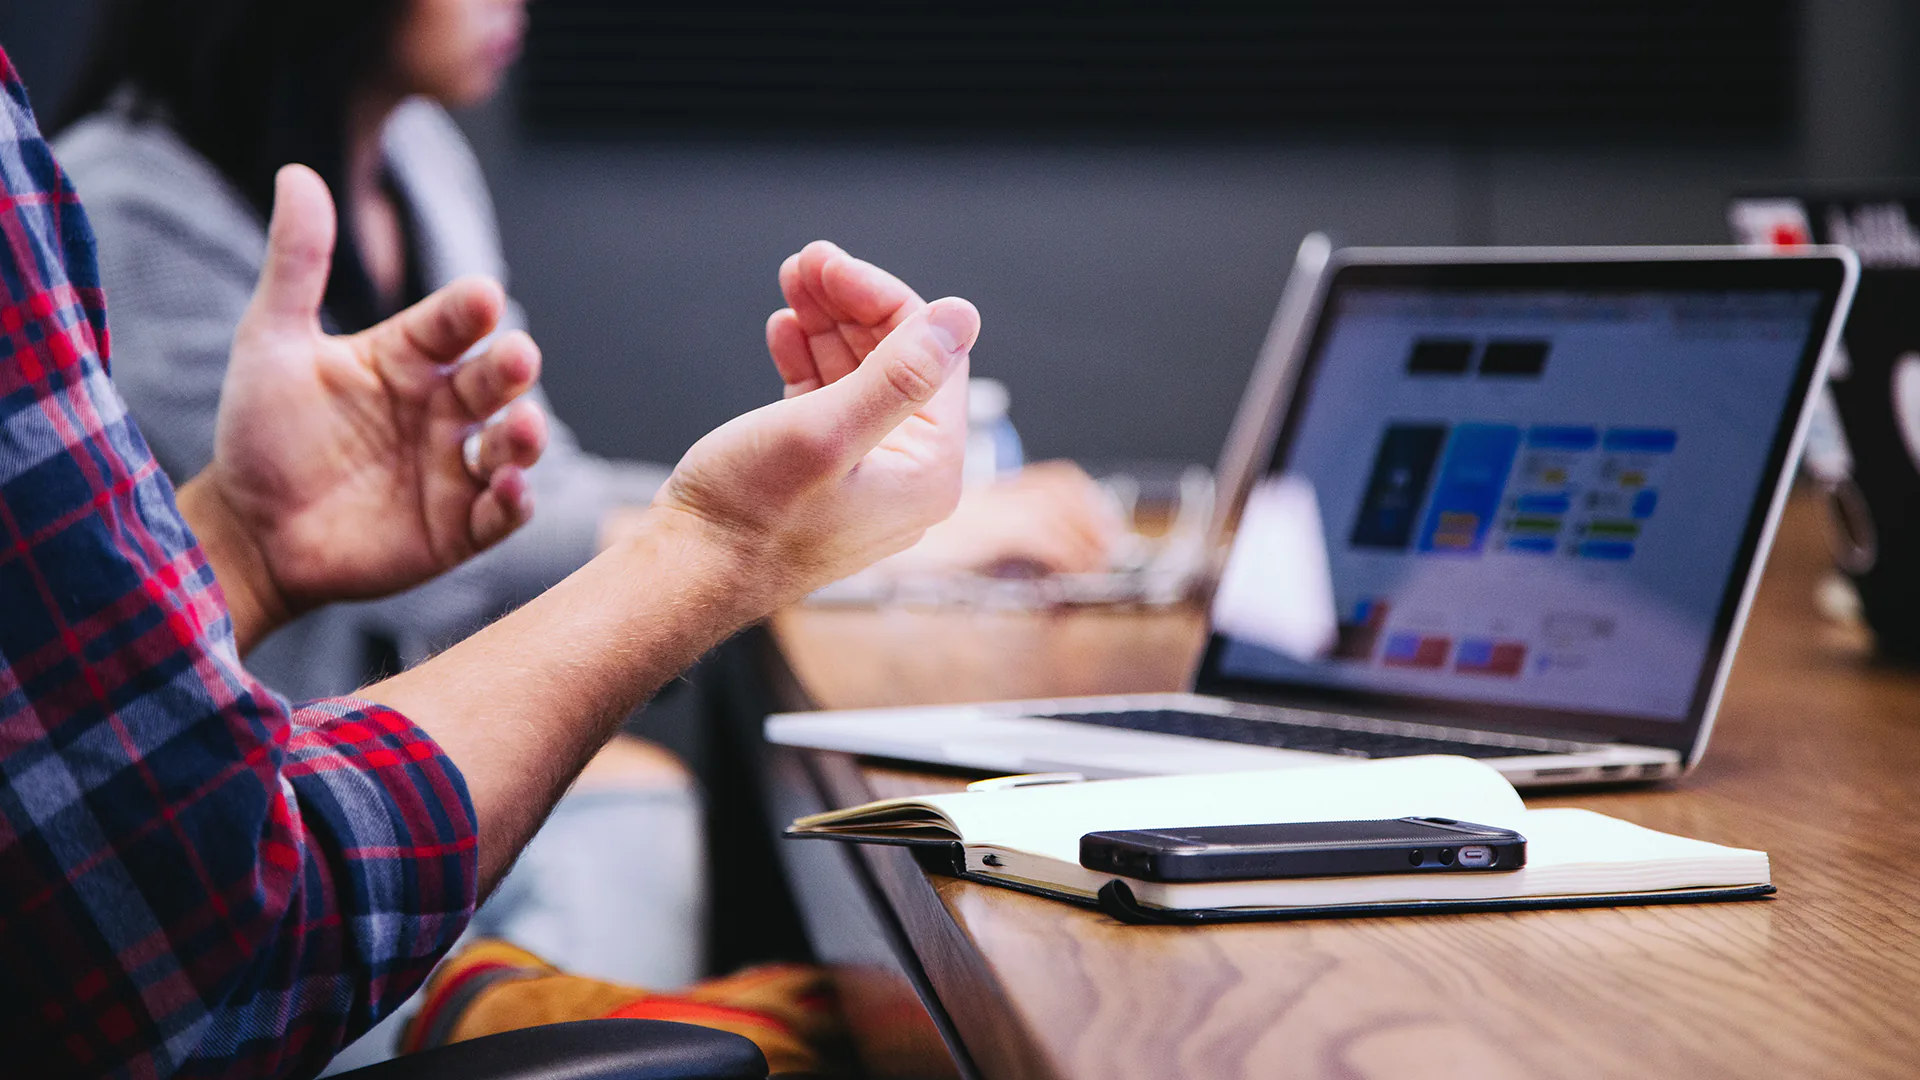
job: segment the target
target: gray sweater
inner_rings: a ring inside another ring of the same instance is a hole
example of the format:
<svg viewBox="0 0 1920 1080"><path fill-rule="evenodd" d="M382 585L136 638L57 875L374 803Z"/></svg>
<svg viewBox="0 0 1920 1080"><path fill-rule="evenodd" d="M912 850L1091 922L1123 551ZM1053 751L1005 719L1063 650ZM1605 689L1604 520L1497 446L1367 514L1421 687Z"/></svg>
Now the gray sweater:
<svg viewBox="0 0 1920 1080"><path fill-rule="evenodd" d="M177 484L197 474L211 459L219 394L232 335L251 294L266 251L264 222L232 185L163 123L134 120L117 106L76 124L54 144L96 231L111 334L113 376L160 464ZM348 693L363 683L370 641L389 638L409 665L543 590L592 557L601 516L613 505L647 502L667 473L666 467L605 460L584 452L569 429L553 417L550 447L530 477L536 500L535 520L499 547L408 593L377 602L333 605L284 627L251 655L247 666L271 685L295 699ZM421 278L430 290L468 273L506 277L492 203L473 153L449 116L436 105L416 98L395 111L382 138L387 164L412 216ZM509 305L508 326L524 324L518 305Z"/></svg>

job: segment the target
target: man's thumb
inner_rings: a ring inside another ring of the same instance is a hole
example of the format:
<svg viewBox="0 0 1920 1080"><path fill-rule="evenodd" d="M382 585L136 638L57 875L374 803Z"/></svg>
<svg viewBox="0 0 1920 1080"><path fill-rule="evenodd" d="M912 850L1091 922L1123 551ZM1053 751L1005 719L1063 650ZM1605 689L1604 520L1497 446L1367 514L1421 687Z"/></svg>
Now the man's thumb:
<svg viewBox="0 0 1920 1080"><path fill-rule="evenodd" d="M856 455L864 454L910 416L928 406L972 348L981 327L978 310L964 298L948 297L930 303L897 326L853 371L832 384L794 399L794 403L815 412L814 421L835 427Z"/></svg>
<svg viewBox="0 0 1920 1080"><path fill-rule="evenodd" d="M302 165L287 165L276 174L274 203L269 227L266 257L251 306L273 319L316 321L326 290L335 239L336 220L333 202L324 181L311 169Z"/></svg>

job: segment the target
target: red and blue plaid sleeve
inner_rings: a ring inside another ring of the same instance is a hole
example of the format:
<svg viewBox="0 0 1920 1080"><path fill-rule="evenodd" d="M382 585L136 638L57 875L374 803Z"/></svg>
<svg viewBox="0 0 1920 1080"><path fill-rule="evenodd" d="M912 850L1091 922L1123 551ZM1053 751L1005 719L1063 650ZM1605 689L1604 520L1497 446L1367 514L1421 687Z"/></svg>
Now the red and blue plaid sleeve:
<svg viewBox="0 0 1920 1080"><path fill-rule="evenodd" d="M368 703L339 699L292 707L251 678L239 663L230 616L212 571L108 377L108 340L91 234L74 194L36 130L17 76L0 52L0 1072L10 1076L255 1077L309 1074L413 991L467 923L476 893L475 820L461 776L428 736L397 713Z"/></svg>

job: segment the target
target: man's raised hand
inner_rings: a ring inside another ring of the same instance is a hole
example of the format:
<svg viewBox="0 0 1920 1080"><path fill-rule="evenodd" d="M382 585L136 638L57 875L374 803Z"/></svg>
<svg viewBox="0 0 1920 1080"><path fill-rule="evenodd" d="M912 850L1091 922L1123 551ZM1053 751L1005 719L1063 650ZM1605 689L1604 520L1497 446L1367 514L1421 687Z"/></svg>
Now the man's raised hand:
<svg viewBox="0 0 1920 1080"><path fill-rule="evenodd" d="M951 513L958 499L966 431L966 379L969 352L979 332L979 313L965 300L951 297L926 304L895 278L826 244L815 244L782 268L782 284L792 305L769 321L769 345L787 388L786 399L738 417L703 438L685 455L653 505L683 515L740 562L743 588L757 593L749 607L769 610L912 545L928 527Z"/></svg>
<svg viewBox="0 0 1920 1080"><path fill-rule="evenodd" d="M238 328L223 388L212 464L181 491L181 503L213 555L241 625L254 605L265 626L239 626L242 642L292 614L330 600L384 595L424 581L506 537L532 514L525 470L537 460L546 440L546 419L533 403L516 401L538 378L540 353L525 333L506 333L472 357L461 357L496 328L506 303L501 287L490 279L462 279L365 332L339 338L323 333L319 317L336 232L332 201L321 178L303 166L288 166L278 175L267 257L254 297Z"/></svg>
<svg viewBox="0 0 1920 1080"><path fill-rule="evenodd" d="M772 314L766 333L769 351L790 397L828 384L850 373L890 332L926 304L915 292L896 277L824 240L815 241L783 262L778 279L788 306Z"/></svg>
<svg viewBox="0 0 1920 1080"><path fill-rule="evenodd" d="M1024 565L1062 574L1105 569L1122 528L1096 484L1077 466L1061 462L1041 464L1003 482L967 490L951 518L939 524L912 550L886 562L881 570L892 575L988 571L1003 565ZM779 281L788 306L774 313L767 325L767 345L790 397L810 391L852 371L891 332L926 305L915 292L897 278L825 241L815 241L781 265Z"/></svg>

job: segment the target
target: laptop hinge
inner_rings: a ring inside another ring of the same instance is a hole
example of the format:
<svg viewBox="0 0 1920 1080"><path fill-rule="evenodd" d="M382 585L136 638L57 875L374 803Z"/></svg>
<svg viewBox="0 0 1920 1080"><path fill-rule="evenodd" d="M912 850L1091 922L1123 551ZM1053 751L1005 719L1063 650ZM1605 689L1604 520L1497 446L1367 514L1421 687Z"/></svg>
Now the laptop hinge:
<svg viewBox="0 0 1920 1080"><path fill-rule="evenodd" d="M1281 696L1249 693L1226 693L1213 695L1236 703L1253 707L1322 714L1332 717L1352 717L1418 725L1451 730L1594 744L1649 745L1631 741L1618 735L1571 727L1443 716L1428 711L1395 707L1389 704L1357 703L1347 705L1319 700L1302 701ZM1650 745L1649 749L1672 749Z"/></svg>

